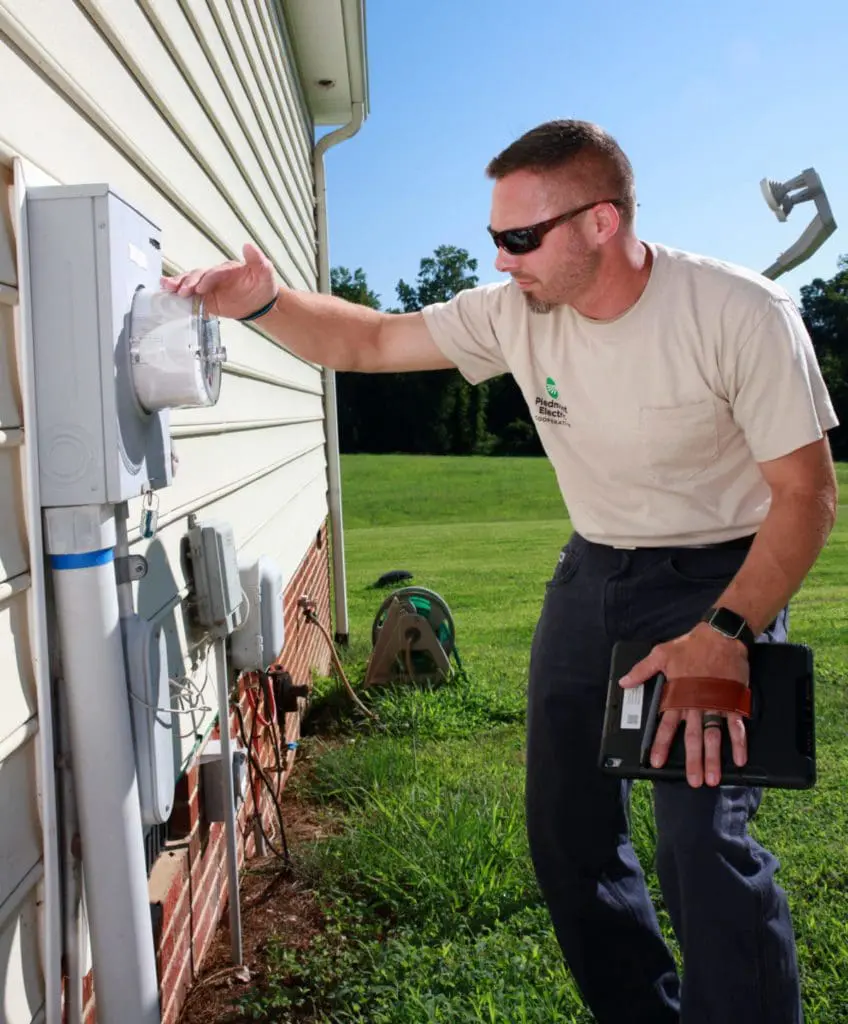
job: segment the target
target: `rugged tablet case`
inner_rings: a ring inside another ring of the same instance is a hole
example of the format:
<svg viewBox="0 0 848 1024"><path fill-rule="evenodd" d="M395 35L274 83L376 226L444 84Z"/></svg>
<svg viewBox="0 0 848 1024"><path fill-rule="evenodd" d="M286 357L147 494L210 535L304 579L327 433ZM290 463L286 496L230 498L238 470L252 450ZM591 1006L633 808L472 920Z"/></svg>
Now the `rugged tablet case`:
<svg viewBox="0 0 848 1024"><path fill-rule="evenodd" d="M748 761L742 768L734 766L726 726L722 726L722 784L740 784L793 789L811 788L816 780L813 653L806 645L787 643L756 643L751 655L752 716L745 721L748 739ZM671 781L685 779L684 722L675 734L665 766L654 769L648 761L658 720L658 710L664 678L661 674L647 681L643 686L623 691L619 679L648 654L654 645L646 641L620 641L613 648L599 763L603 772L627 778L645 778Z"/></svg>

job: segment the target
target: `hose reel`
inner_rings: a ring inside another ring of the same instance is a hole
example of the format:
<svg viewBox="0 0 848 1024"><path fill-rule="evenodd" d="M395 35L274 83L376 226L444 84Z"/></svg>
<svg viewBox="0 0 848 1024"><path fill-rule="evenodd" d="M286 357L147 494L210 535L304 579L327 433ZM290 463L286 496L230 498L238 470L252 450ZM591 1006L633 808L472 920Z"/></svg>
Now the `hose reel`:
<svg viewBox="0 0 848 1024"><path fill-rule="evenodd" d="M442 680L450 673L450 655L453 654L459 665L459 657L455 642L455 630L453 618L446 602L434 591L421 587L407 587L395 591L384 600L375 617L372 628L372 651L368 664L364 685L368 687L402 679L414 682Z"/></svg>

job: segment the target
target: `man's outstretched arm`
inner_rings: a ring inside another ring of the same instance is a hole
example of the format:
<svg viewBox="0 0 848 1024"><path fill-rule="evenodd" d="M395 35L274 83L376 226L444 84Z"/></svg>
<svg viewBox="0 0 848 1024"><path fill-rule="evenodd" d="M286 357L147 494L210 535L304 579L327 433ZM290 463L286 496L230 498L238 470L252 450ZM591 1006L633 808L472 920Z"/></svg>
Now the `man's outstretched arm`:
<svg viewBox="0 0 848 1024"><path fill-rule="evenodd" d="M194 270L161 281L163 288L185 297L196 295L203 297L209 312L220 317L237 319L248 316L272 302L273 306L261 319L263 329L288 350L305 359L336 370L362 372L396 372L452 368L454 364L444 356L433 340L421 313L387 314L331 296L278 287L271 262L252 244L244 246L244 262L229 261L214 267Z"/></svg>

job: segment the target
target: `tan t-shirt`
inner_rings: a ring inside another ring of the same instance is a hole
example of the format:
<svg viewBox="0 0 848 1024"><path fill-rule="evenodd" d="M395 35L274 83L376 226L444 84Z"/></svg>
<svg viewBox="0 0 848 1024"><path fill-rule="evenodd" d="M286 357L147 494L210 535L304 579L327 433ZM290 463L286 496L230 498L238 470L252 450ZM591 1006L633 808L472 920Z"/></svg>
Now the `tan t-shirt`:
<svg viewBox="0 0 848 1024"><path fill-rule="evenodd" d="M757 463L778 458L817 440L838 423L806 330L795 305L783 289L752 271L651 243L654 259L649 282L637 303L614 321L591 321L565 305L545 315L531 313L520 290L511 281L460 292L452 301L424 308L425 320L437 346L473 384L510 371L524 394L543 446L553 465L575 529L589 540L621 547L709 544L754 533L769 509L770 493Z"/></svg>

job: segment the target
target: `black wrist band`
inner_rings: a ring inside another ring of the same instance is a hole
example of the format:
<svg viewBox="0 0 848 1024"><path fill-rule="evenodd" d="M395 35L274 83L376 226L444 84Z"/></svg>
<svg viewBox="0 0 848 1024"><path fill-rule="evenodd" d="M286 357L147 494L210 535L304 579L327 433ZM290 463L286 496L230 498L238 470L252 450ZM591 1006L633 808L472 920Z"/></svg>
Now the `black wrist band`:
<svg viewBox="0 0 848 1024"><path fill-rule="evenodd" d="M246 322L255 320L265 315L271 311L277 302L278 295L276 293L271 301L256 311L246 316L238 318L240 322Z"/></svg>

